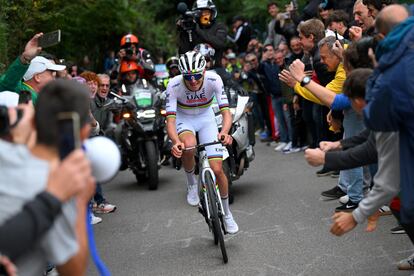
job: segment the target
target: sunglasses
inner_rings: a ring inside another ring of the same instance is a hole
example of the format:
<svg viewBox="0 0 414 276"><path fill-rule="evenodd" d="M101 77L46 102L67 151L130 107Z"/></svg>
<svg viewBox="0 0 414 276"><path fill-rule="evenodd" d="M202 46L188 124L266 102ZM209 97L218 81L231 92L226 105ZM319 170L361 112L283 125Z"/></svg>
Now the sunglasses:
<svg viewBox="0 0 414 276"><path fill-rule="evenodd" d="M187 81L192 81L193 79L197 81L198 80L200 80L203 76L203 74L201 73L197 74L195 74L183 75L183 78Z"/></svg>

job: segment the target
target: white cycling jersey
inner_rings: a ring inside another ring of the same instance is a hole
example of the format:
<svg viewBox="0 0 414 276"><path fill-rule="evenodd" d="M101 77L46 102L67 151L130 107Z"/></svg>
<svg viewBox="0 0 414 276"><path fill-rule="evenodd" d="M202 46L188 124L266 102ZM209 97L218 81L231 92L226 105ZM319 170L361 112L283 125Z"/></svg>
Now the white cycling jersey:
<svg viewBox="0 0 414 276"><path fill-rule="evenodd" d="M166 109L167 117L175 117L177 113L180 113L190 115L195 115L204 113L211 109L211 105L215 96L220 109L221 110L228 109L229 106L223 83L219 75L211 71L206 71L203 84L199 90L194 92L188 89L185 85L182 75L179 75L170 80L167 87L166 96Z"/></svg>
<svg viewBox="0 0 414 276"><path fill-rule="evenodd" d="M166 108L167 118L176 118L176 127L178 136L186 132L190 132L194 134L198 133L198 139L201 144L212 142L217 140L218 129L215 119L215 115L211 106L215 95L218 104L221 111L229 108L227 97L224 88L223 83L219 75L214 72L206 71L203 84L199 90L194 92L188 89L185 85L182 75L174 77L168 84L166 94ZM223 147L219 144L206 147L206 150L209 160L216 159L222 159L223 153Z"/></svg>

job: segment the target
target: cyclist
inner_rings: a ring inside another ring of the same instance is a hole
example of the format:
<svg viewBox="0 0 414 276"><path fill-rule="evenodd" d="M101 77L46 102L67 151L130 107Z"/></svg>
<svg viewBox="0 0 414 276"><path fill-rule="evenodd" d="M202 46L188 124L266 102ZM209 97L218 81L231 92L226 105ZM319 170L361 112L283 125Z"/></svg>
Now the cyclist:
<svg viewBox="0 0 414 276"><path fill-rule="evenodd" d="M193 206L198 206L199 202L199 197L197 179L194 173L195 169L194 150L187 151L183 151L184 148L195 146L197 142L194 134L198 133L199 143L206 143L214 141L218 139L222 141L224 145L232 144L232 137L228 134L232 121L232 116L229 110L227 98L221 78L216 73L205 70L206 64L206 59L199 53L194 51L190 51L179 57L179 68L181 75L177 76L170 80L166 90L167 132L173 144L172 153L177 158L182 158L182 162L187 178L187 202ZM222 200L224 212L224 224L228 233L231 234L238 232L238 225L234 220L229 208L228 189L228 181L222 167L222 162L223 148L221 144L206 147L207 155L209 159L210 166L216 177ZM219 105L223 119L222 129L219 134L211 105L214 95Z"/></svg>

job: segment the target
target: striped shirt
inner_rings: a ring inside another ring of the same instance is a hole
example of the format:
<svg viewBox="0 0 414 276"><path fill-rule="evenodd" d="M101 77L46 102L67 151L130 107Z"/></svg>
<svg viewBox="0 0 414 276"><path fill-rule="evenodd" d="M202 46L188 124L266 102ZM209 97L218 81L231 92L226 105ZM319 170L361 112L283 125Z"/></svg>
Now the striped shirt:
<svg viewBox="0 0 414 276"><path fill-rule="evenodd" d="M167 117L175 117L177 113L182 113L188 115L192 115L203 114L209 110L213 101L213 98L216 97L217 102L221 111L227 109L229 107L227 98L222 80L215 72L209 71L205 71L204 81L201 87L198 91L190 91L185 85L182 75L177 76L170 80L167 87L166 94L166 107Z"/></svg>

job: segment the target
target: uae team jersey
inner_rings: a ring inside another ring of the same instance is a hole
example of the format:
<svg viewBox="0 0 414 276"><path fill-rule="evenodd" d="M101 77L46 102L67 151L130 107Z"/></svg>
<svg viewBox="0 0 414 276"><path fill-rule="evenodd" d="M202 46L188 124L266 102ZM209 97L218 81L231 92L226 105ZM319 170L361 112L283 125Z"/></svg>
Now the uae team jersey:
<svg viewBox="0 0 414 276"><path fill-rule="evenodd" d="M221 111L227 109L228 109L228 100L225 92L223 83L219 75L214 72L206 71L203 84L199 90L194 92L188 89L185 85L182 75L177 76L170 80L167 87L166 94L166 109L167 117L175 117L177 113L188 115L195 115L207 113L211 108L214 95Z"/></svg>

